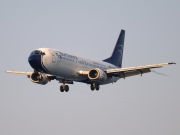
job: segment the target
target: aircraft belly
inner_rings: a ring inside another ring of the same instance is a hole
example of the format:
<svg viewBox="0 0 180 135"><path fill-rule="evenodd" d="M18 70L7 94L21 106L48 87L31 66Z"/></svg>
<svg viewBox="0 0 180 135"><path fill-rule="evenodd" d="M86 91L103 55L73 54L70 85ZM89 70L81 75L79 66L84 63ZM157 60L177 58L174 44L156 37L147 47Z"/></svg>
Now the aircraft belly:
<svg viewBox="0 0 180 135"><path fill-rule="evenodd" d="M111 77L113 78L108 78L103 82L100 83L100 85L106 85L104 84L114 83L118 81L120 79L117 77Z"/></svg>

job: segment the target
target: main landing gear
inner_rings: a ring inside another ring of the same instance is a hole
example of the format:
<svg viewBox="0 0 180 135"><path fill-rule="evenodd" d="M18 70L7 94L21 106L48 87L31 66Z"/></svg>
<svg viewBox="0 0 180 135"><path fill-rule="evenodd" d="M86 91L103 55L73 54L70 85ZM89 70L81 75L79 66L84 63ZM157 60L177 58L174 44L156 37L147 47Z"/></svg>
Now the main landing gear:
<svg viewBox="0 0 180 135"><path fill-rule="evenodd" d="M90 87L90 88L92 91L97 90L97 92L100 88L99 84L97 83L92 83ZM66 86L64 82L63 85L60 86L60 92L65 92L63 91L68 92L69 90L69 86L67 84Z"/></svg>
<svg viewBox="0 0 180 135"><path fill-rule="evenodd" d="M100 87L98 83L93 83L93 85L92 83L90 87L93 92L95 88L97 91L101 88Z"/></svg>
<svg viewBox="0 0 180 135"><path fill-rule="evenodd" d="M69 86L64 84L63 82L63 85L60 86L60 92L65 92L63 91L68 92L69 90Z"/></svg>

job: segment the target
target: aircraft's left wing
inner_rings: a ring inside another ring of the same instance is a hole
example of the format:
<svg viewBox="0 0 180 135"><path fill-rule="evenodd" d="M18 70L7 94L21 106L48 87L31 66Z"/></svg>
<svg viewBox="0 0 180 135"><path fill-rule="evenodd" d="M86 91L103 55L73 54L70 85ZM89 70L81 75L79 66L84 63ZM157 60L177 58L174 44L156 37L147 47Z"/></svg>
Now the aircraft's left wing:
<svg viewBox="0 0 180 135"><path fill-rule="evenodd" d="M168 65L175 64L177 64L172 62L170 63L166 63L156 64L141 66L130 67L124 68L122 68L108 69L104 71L106 72L108 76L114 76L118 77L123 78L136 75L141 74L141 75L145 73L151 72L150 68L151 69L154 68L158 68Z"/></svg>

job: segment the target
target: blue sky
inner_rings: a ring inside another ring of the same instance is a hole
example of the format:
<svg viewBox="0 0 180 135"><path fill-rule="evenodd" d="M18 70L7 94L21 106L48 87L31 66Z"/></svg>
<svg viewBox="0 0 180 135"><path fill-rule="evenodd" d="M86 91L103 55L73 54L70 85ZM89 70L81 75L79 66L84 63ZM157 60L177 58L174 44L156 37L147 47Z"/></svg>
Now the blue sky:
<svg viewBox="0 0 180 135"><path fill-rule="evenodd" d="M180 97L179 71L180 55L179 51L180 19L180 2L177 0L170 1L164 0L157 0L145 1L139 0L135 1L123 0L104 1L100 0L96 1L83 1L79 0L73 1L51 0L27 1L19 0L15 1L11 0L0 0L0 46L1 50L0 57L1 62L0 71L1 78L0 95L0 134L6 135L13 134L24 135L41 134L45 135L54 134L61 134L68 135L72 134L85 135L97 135L102 134L107 135L111 134L116 135L122 134L127 135L131 134L136 135L158 135L160 134L167 135L171 134L176 135L180 135ZM137 76L120 80L114 84L101 86L100 92L92 92L88 85L79 83L70 86L70 91L67 93L59 93L59 84L56 80L44 86L34 84L25 76L4 74L4 70L33 71L27 60L30 53L37 48L46 47L53 48L101 60L110 56L119 35L121 29L125 29L126 31L123 61L123 67L158 63L165 62L175 62L178 64L154 70L168 76L163 76L153 73L146 74L142 76Z"/></svg>

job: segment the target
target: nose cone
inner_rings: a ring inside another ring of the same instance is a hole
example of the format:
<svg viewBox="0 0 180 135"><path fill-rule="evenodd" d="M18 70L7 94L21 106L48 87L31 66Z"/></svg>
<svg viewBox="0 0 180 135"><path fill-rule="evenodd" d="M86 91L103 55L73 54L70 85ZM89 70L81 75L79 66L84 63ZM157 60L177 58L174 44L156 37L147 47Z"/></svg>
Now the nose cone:
<svg viewBox="0 0 180 135"><path fill-rule="evenodd" d="M45 73L49 73L49 72L46 68L43 63L43 57L42 59L43 55L39 54L37 54L31 53L28 59L28 61L32 68L37 71Z"/></svg>
<svg viewBox="0 0 180 135"><path fill-rule="evenodd" d="M37 61L37 57L34 55L30 55L28 59L29 63L32 64L36 63Z"/></svg>
<svg viewBox="0 0 180 135"><path fill-rule="evenodd" d="M28 61L32 68L38 71L40 71L41 59L41 55L33 54L31 54L28 59Z"/></svg>

